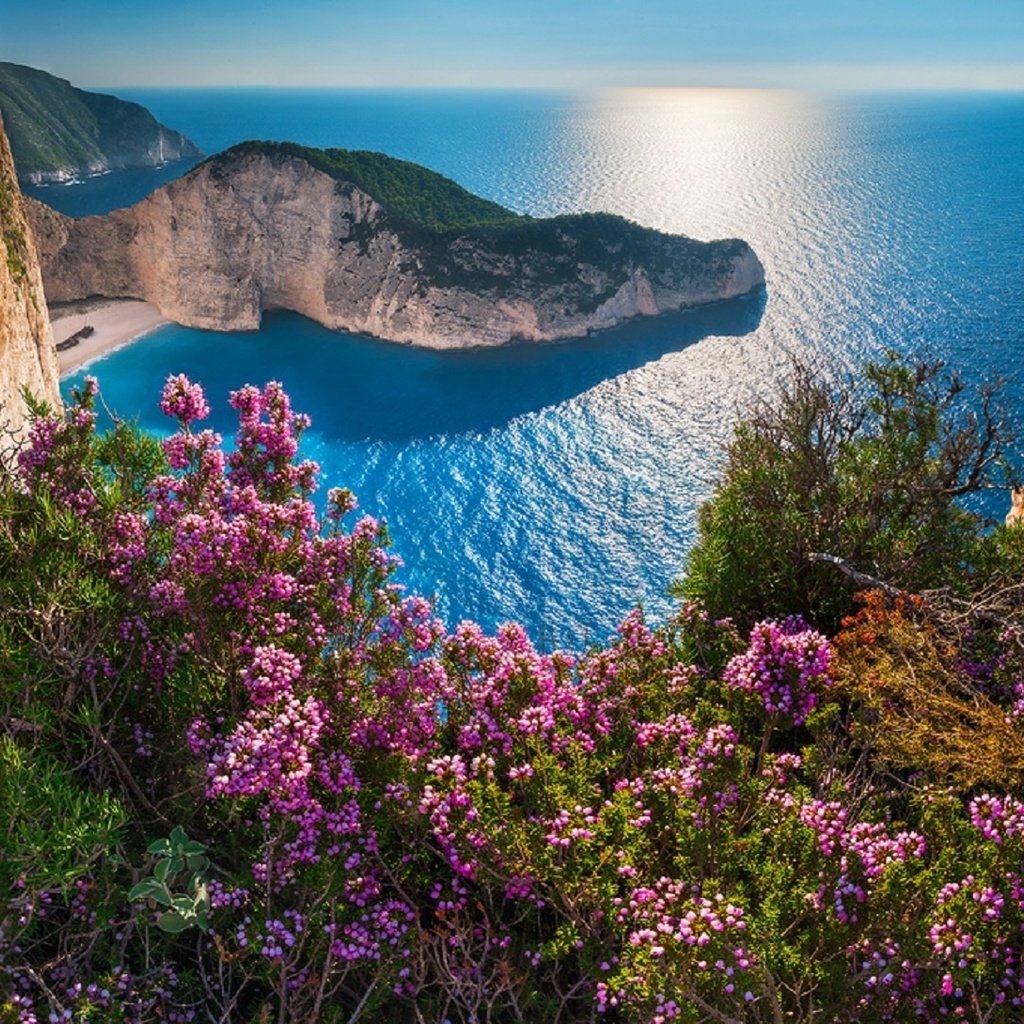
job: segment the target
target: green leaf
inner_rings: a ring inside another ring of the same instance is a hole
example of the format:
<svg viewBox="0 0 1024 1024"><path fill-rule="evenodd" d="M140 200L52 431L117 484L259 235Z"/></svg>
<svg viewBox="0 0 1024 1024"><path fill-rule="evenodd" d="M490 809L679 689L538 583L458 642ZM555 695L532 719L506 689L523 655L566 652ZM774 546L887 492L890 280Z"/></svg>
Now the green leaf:
<svg viewBox="0 0 1024 1024"><path fill-rule="evenodd" d="M171 868L171 861L167 859L161 859L155 866L153 874L155 878L161 883L166 881Z"/></svg>
<svg viewBox="0 0 1024 1024"><path fill-rule="evenodd" d="M170 835L170 843L176 847L181 847L188 843L188 837L184 830L181 826L175 826Z"/></svg>
<svg viewBox="0 0 1024 1024"><path fill-rule="evenodd" d="M167 886L163 884L157 883L158 888L152 893L152 898L157 902L168 907L172 906L173 898Z"/></svg>
<svg viewBox="0 0 1024 1024"><path fill-rule="evenodd" d="M171 911L161 914L157 920L157 924L163 931L171 933L179 933L185 930L190 926L188 921L180 914Z"/></svg>
<svg viewBox="0 0 1024 1024"><path fill-rule="evenodd" d="M180 852L189 857L204 853L206 849L205 845L194 840L190 840L183 845Z"/></svg>
<svg viewBox="0 0 1024 1024"><path fill-rule="evenodd" d="M127 897L131 903L154 895L156 890L160 888L159 884L153 879L147 879L135 885L129 892Z"/></svg>
<svg viewBox="0 0 1024 1024"><path fill-rule="evenodd" d="M165 839L153 841L147 848L147 853L155 855L169 855L171 851L170 843Z"/></svg>
<svg viewBox="0 0 1024 1024"><path fill-rule="evenodd" d="M203 855L188 855L186 858L189 869L194 873L200 872L209 866L209 859Z"/></svg>
<svg viewBox="0 0 1024 1024"><path fill-rule="evenodd" d="M210 901L206 883L202 883L196 886L194 900L194 907L197 911L201 909L208 910L210 906Z"/></svg>

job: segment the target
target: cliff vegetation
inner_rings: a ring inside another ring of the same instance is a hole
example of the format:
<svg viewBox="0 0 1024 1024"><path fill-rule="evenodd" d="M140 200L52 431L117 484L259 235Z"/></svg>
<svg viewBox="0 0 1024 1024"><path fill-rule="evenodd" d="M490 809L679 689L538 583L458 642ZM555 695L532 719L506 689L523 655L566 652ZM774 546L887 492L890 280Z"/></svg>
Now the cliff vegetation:
<svg viewBox="0 0 1024 1024"><path fill-rule="evenodd" d="M0 237L5 247L7 268L11 281L17 285L24 283L28 275L28 246L23 225L17 217L16 208L18 197L5 181L0 180Z"/></svg>
<svg viewBox="0 0 1024 1024"><path fill-rule="evenodd" d="M472 228L502 226L530 219L470 192L452 180L418 164L397 159L377 152L336 149L318 149L287 142L250 141L239 144L211 158L208 162L211 166L226 172L240 158L255 155L278 161L288 158L300 159L338 181L342 187L353 185L374 198L398 223L437 232L465 231Z"/></svg>
<svg viewBox="0 0 1024 1024"><path fill-rule="evenodd" d="M167 380L161 404L179 429L161 442L123 423L97 434L92 381L61 416L38 406L31 436L0 488L0 893L0 1021L21 1021L637 1021L735 1024L1020 1021L1024 988L1024 600L1024 528L986 529L957 499L998 481L1009 442L990 394L962 413L939 366L882 359L849 389L803 375L738 426L718 490L703 512L684 605L657 626L635 610L607 643L581 653L538 651L520 627L443 626L427 602L394 586L386 532L342 489L313 504L318 469L298 454L305 420L276 383L233 394L239 429L230 449L201 424L209 411L202 389L181 376ZM839 508L864 520L839 528Z"/></svg>

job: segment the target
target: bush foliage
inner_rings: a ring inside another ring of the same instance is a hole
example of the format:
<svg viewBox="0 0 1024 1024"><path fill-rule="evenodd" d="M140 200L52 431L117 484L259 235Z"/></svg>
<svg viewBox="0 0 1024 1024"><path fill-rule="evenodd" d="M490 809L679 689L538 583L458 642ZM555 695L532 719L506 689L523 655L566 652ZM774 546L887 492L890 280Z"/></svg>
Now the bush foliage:
<svg viewBox="0 0 1024 1024"><path fill-rule="evenodd" d="M932 582L942 556L986 598L968 609L878 591L833 631L821 625L847 605L821 585L757 590L738 610L746 620L766 595L794 597L792 612L741 625L693 601L656 627L634 611L607 644L582 653L541 653L514 623L489 635L471 622L446 629L425 601L396 587L385 531L343 490L329 492L322 517L311 500L319 469L297 455L305 422L276 383L232 395L240 426L230 453L201 423L208 410L202 390L182 377L169 379L161 403L180 428L161 444L124 426L97 435L91 381L62 417L38 408L29 441L0 487L0 880L0 1021L599 1021L699 1022L1020 1020L1024 995L1024 804L1019 800L1024 678L1018 618L1005 584L1020 560L1014 530L981 540L968 517L944 499L959 478L929 455L948 441L944 408L920 408L931 376L886 363L877 387L900 387L893 409L877 406L878 433L846 439L835 488L872 458L903 483L923 466L929 550L924 553L891 493L847 533L906 586ZM906 414L931 435L898 444L885 424ZM807 464L784 445L775 470ZM961 560L970 542L982 553L968 574ZM784 561L750 569L784 576Z"/></svg>
<svg viewBox="0 0 1024 1024"><path fill-rule="evenodd" d="M862 379L832 382L796 361L789 379L772 399L751 410L735 430L716 492L699 512L699 538L689 557L686 577L675 589L685 599L697 601L713 613L751 622L762 615L800 612L831 630L853 609L854 584L844 586L832 565L812 559L815 554L832 554L863 573L910 591L949 586L964 592L978 585L970 572L979 555L976 521L958 501L968 495L1005 482L1004 454L1011 441L994 386L970 396L957 375L946 375L939 360L910 364L893 354L864 368Z"/></svg>

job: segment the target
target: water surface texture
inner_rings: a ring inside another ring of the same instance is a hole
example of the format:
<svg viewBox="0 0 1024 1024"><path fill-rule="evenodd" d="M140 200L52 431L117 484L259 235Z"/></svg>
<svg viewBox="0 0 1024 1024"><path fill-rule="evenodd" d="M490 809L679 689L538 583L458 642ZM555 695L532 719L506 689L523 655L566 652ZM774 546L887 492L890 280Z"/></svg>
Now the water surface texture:
<svg viewBox="0 0 1024 1024"><path fill-rule="evenodd" d="M740 236L750 241L766 266L766 292L702 311L638 322L578 342L453 353L426 352L326 331L292 314L269 314L260 333L227 335L170 327L91 366L112 409L163 430L157 395L167 373L184 371L204 383L221 411L229 389L280 378L314 422L305 447L324 466L324 484L353 488L365 510L387 517L408 584L434 595L446 619L521 620L546 641L572 645L603 637L638 599L657 617L671 610L664 587L679 573L737 405L785 371L790 352L809 354L829 366L852 365L887 347L942 356L973 379L1014 372L1024 351L1024 281L1019 253L1024 231L1024 96L819 97L754 90L629 90L592 94L250 90L124 91L210 153L245 138L292 139L310 145L373 149L425 164L518 211L537 215L605 209L657 228L704 238ZM83 185L32 190L46 201L79 215L133 202L148 188L144 175L109 175ZM1011 405L1021 407L1022 383L1010 386ZM231 419L222 411L215 426L229 431Z"/></svg>

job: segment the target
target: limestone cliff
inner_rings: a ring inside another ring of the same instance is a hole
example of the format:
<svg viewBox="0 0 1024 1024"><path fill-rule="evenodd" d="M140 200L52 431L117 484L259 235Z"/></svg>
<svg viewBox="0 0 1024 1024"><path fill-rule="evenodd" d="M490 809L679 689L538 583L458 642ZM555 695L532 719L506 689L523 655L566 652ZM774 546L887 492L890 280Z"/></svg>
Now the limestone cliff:
<svg viewBox="0 0 1024 1024"><path fill-rule="evenodd" d="M35 203L30 206L49 300L64 301L92 295L145 298L169 318L187 326L224 330L256 329L263 310L284 307L331 327L434 348L500 344L512 340L542 341L581 335L638 315L651 315L738 296L763 284L763 269L750 247L739 239L706 243L650 230L608 214L586 214L535 220L514 214L425 169L375 154L306 150L296 146L250 142L212 159L128 209L75 221Z"/></svg>
<svg viewBox="0 0 1024 1024"><path fill-rule="evenodd" d="M23 201L18 186L9 145L0 119L0 431L4 437L9 430L20 432L27 411L20 391L25 386L37 397L56 405L60 404L56 356L35 248L23 209Z"/></svg>
<svg viewBox="0 0 1024 1024"><path fill-rule="evenodd" d="M202 155L187 137L159 123L146 108L113 96L79 90L65 80L33 68L0 61L0 113L4 118L20 181L34 183L63 182L113 169L160 166L166 163Z"/></svg>

